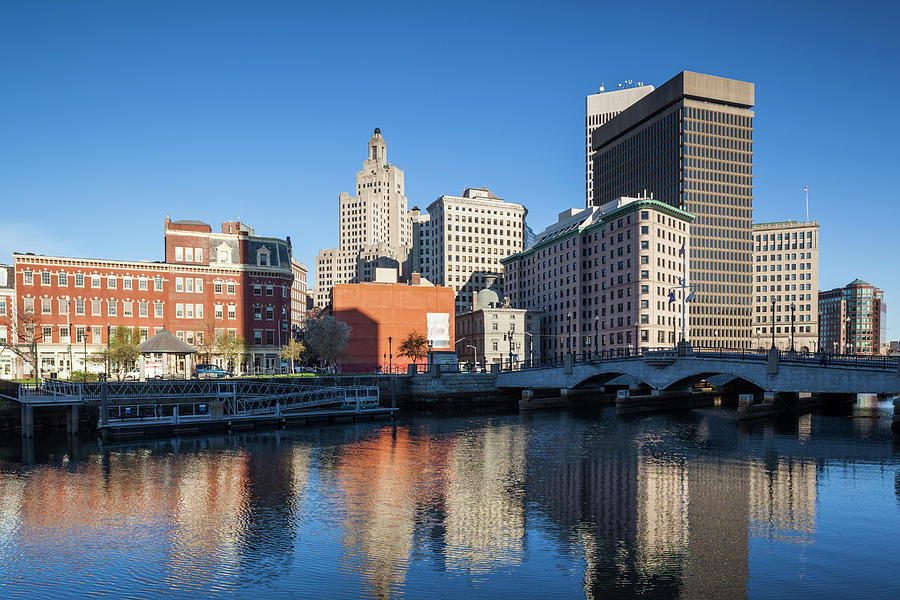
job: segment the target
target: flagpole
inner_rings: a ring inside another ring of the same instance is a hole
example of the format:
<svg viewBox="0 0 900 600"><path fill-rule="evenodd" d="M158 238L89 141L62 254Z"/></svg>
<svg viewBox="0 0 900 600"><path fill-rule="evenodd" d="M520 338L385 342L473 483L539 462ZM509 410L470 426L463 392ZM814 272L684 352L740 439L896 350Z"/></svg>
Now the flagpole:
<svg viewBox="0 0 900 600"><path fill-rule="evenodd" d="M806 222L809 222L809 216L808 195L808 186L805 186L804 189L806 201Z"/></svg>

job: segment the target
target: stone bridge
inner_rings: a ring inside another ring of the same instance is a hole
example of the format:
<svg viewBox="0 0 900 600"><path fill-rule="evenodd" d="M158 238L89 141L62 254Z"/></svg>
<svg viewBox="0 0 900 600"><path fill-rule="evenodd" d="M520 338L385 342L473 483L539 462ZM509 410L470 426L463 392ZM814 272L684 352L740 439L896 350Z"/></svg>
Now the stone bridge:
<svg viewBox="0 0 900 600"><path fill-rule="evenodd" d="M678 352L674 351L646 352L636 356L576 362L571 359L558 366L507 371L498 374L496 384L498 388L530 390L551 389L573 389L606 385L623 376L631 379L631 389L649 388L650 395L684 390L703 380L727 381L749 392L835 394L875 393L883 395L900 394L900 377L896 358L802 356L791 353L770 352L766 354Z"/></svg>

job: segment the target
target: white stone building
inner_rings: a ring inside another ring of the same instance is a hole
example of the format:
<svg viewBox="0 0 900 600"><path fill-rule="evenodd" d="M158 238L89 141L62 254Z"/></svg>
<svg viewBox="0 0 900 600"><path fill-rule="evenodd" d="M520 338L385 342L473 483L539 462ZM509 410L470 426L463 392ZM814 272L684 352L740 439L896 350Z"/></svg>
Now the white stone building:
<svg viewBox="0 0 900 600"><path fill-rule="evenodd" d="M768 348L772 346L774 332L774 343L777 348L787 351L791 346L791 318L793 313L793 343L796 350L813 352L819 349L818 286L818 246L819 224L815 222L784 221L752 224L754 277L753 320L753 338L751 342L755 348ZM773 315L772 308L773 299L775 311Z"/></svg>
<svg viewBox="0 0 900 600"><path fill-rule="evenodd" d="M614 354L641 348L671 347L681 339L683 322L681 308L682 291L679 286L690 258L689 236L693 215L652 198L619 198L599 207L571 209L560 214L558 222L540 234L535 246L505 259L504 291L514 307L542 311L542 355L558 359L570 352L581 355L600 351ZM684 331L688 342L691 333Z"/></svg>
<svg viewBox="0 0 900 600"><path fill-rule="evenodd" d="M339 248L320 250L315 262L315 282L314 299L316 306L325 306L330 300L330 291L335 284L373 281L376 268L396 268L403 278L407 278L411 270L410 255L413 245L413 225L405 194L404 172L387 161L386 144L379 129L376 128L368 144L367 156L360 171L356 175L356 196L343 193L339 195Z"/></svg>
<svg viewBox="0 0 900 600"><path fill-rule="evenodd" d="M495 286L497 278L490 276L486 288L475 293L476 298L471 310L456 316L457 354L462 361L483 366L495 363L509 365L511 359L514 366L540 364L541 356L541 316L539 311L514 308L502 297L502 292Z"/></svg>
<svg viewBox="0 0 900 600"><path fill-rule="evenodd" d="M423 236L420 244L423 249L421 271L433 283L450 287L456 292L455 310L457 314L470 310L477 291L486 288L488 279L502 275L502 259L521 251L524 247L525 218L528 213L524 206L504 201L485 188L468 188L459 196L442 196L429 205L429 227L422 227Z"/></svg>

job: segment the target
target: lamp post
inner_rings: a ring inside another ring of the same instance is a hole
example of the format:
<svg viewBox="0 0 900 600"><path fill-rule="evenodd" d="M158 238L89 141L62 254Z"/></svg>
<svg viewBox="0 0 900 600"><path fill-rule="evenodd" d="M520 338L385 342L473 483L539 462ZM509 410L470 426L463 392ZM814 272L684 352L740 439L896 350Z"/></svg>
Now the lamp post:
<svg viewBox="0 0 900 600"><path fill-rule="evenodd" d="M106 348L107 346L106 359L106 378L108 379L110 368L109 352L110 348L110 332L111 330L109 322L106 326L107 337Z"/></svg>
<svg viewBox="0 0 900 600"><path fill-rule="evenodd" d="M86 349L87 337L87 327L84 328L82 335L83 347L83 351L84 355L82 367L86 377L87 369L87 353Z"/></svg>
<svg viewBox="0 0 900 600"><path fill-rule="evenodd" d="M389 336L388 340L389 342L389 373L392 374L392 336Z"/></svg>
<svg viewBox="0 0 900 600"><path fill-rule="evenodd" d="M511 327L507 334L509 343L509 352L510 370L514 369L513 368L513 364L514 342L514 331Z"/></svg>
<svg viewBox="0 0 900 600"><path fill-rule="evenodd" d="M794 333L795 329L794 325L795 321L795 303L792 302L790 306L791 310L791 352L795 352L794 339Z"/></svg>
<svg viewBox="0 0 900 600"><path fill-rule="evenodd" d="M477 357L477 347L473 345L467 343L466 348L473 348L475 369L477 370L477 364L478 366Z"/></svg>
<svg viewBox="0 0 900 600"><path fill-rule="evenodd" d="M775 319L775 297L773 294L771 305L771 310L770 325L772 341L772 348L775 349L775 325L774 327Z"/></svg>

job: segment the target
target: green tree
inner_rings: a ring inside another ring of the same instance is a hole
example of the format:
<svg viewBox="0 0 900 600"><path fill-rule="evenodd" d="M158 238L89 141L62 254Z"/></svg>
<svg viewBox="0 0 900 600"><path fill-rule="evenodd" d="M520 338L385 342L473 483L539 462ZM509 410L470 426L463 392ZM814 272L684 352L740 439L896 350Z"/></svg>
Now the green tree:
<svg viewBox="0 0 900 600"><path fill-rule="evenodd" d="M405 356L412 359L414 364L427 356L427 337L419 331L413 330L401 341L398 353L399 356Z"/></svg>
<svg viewBox="0 0 900 600"><path fill-rule="evenodd" d="M133 330L123 326L118 326L111 333L107 348L93 354L89 360L99 364L108 364L111 371L116 375L117 379L121 381L127 369L134 365L140 354L138 347L140 343L140 336L138 328Z"/></svg>
<svg viewBox="0 0 900 600"><path fill-rule="evenodd" d="M216 351L224 357L230 370L236 372L237 362L246 352L246 341L243 337L230 333L226 333L216 340Z"/></svg>
<svg viewBox="0 0 900 600"><path fill-rule="evenodd" d="M290 361L292 374L294 372L295 362L300 359L302 354L305 350L305 346L302 342L292 339L288 343L281 348L280 357L286 361Z"/></svg>
<svg viewBox="0 0 900 600"><path fill-rule="evenodd" d="M306 347L322 362L333 367L341 357L349 339L350 328L346 323L338 321L331 315L323 315L312 319L308 319L303 334L303 340Z"/></svg>

